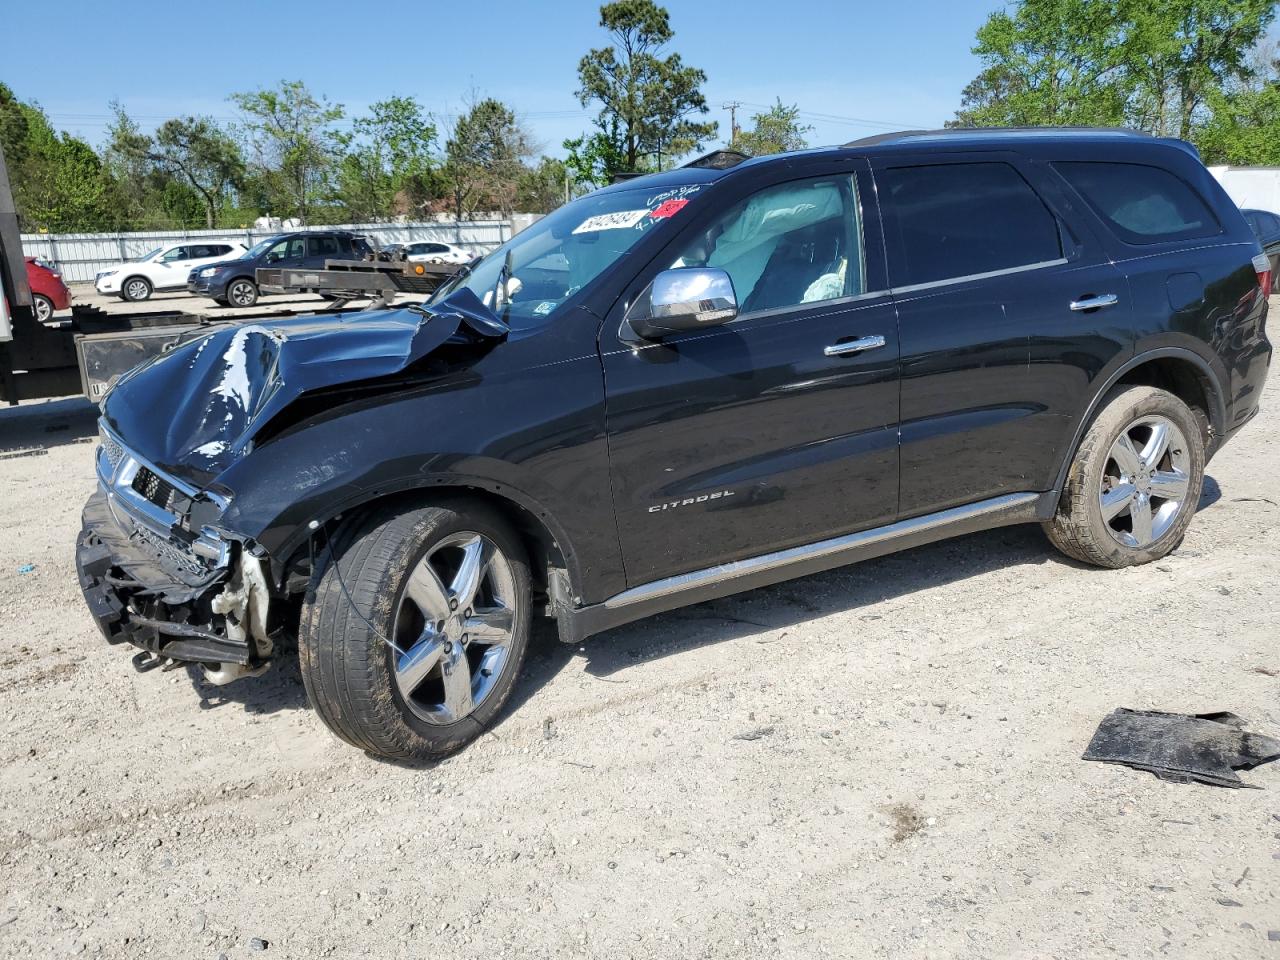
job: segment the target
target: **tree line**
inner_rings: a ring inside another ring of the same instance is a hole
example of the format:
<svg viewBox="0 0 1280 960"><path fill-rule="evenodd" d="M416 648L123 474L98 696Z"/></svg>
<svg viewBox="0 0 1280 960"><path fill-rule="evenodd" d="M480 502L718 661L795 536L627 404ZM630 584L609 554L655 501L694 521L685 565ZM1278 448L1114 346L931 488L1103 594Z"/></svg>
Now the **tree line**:
<svg viewBox="0 0 1280 960"><path fill-rule="evenodd" d="M1275 42L1266 35L1277 14L1274 0L1022 0L992 14L978 31L974 48L984 68L965 89L953 126L1032 126L1055 125L1118 126L1187 140L1196 146L1206 164L1272 165L1280 163L1280 63Z"/></svg>
<svg viewBox="0 0 1280 960"><path fill-rule="evenodd" d="M579 59L576 98L593 113L591 129L563 142L564 159L547 156L513 106L474 92L458 117L435 117L414 96L391 96L355 115L298 81L229 95L238 119L226 124L206 116L174 117L146 133L118 102L101 149L54 127L43 110L0 83L0 133L23 229L56 231L241 226L265 214L316 224L430 217L447 214L463 219L479 211L541 213L619 176L665 169L717 141L719 125L707 119L706 74L673 51L674 34L667 11L652 0L617 0L600 7L599 23L608 41ZM1266 36L1277 12L1273 0L1017 0L992 14L978 31L974 48L983 69L963 91L953 126L1120 125L1192 141L1208 163L1280 164L1280 50ZM752 155L804 148L810 131L797 105L778 101L728 137L727 147Z"/></svg>

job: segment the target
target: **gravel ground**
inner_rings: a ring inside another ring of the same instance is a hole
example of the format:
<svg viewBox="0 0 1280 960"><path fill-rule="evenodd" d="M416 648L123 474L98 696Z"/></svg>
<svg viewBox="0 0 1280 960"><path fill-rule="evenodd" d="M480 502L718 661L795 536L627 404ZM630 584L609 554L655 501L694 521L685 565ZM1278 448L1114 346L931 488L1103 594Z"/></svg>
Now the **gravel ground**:
<svg viewBox="0 0 1280 960"><path fill-rule="evenodd" d="M308 957L731 958L750 957L1280 957L1280 762L1243 774L1259 791L1168 784L1142 773L1078 759L1099 720L1115 706L1191 712L1234 710L1261 731L1280 735L1280 652L1276 646L1280 564L1280 390L1272 380L1263 414L1212 463L1202 510L1180 551L1159 564L1118 572L1090 570L1057 557L1034 526L975 535L665 615L566 649L543 628L504 721L467 751L427 770L376 762L332 738L308 708L295 664L281 663L266 676L215 690L185 672L135 674L126 650L103 644L79 598L71 555L81 504L92 488L93 408L65 400L0 413L0 851L0 956L203 957Z"/></svg>

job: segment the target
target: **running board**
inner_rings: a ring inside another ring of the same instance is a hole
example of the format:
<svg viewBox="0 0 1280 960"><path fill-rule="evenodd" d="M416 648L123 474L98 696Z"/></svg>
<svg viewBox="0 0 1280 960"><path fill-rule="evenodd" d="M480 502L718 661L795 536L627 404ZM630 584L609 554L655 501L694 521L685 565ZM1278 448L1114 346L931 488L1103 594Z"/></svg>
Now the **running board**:
<svg viewBox="0 0 1280 960"><path fill-rule="evenodd" d="M1042 500L1052 495L1029 492L1010 494L818 542L674 576L631 588L601 603L560 613L561 640L572 643L613 627L693 603L710 600L964 534L1007 525L1037 521L1043 514Z"/></svg>

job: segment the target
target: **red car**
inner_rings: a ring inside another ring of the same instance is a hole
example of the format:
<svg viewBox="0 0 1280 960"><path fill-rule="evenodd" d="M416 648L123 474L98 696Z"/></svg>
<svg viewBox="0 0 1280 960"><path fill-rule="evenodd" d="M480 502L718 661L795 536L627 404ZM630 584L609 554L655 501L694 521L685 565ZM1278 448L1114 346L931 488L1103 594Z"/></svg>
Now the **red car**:
<svg viewBox="0 0 1280 960"><path fill-rule="evenodd" d="M71 304L71 294L56 268L49 262L36 257L25 257L28 282L33 295L33 309L38 320L43 321L51 320L55 311L68 309Z"/></svg>

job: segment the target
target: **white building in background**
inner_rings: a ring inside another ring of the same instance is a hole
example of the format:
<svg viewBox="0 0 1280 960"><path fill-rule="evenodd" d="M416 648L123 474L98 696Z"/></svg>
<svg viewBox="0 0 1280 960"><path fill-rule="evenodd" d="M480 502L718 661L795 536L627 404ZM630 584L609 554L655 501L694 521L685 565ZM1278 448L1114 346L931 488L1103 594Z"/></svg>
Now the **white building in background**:
<svg viewBox="0 0 1280 960"><path fill-rule="evenodd" d="M1251 208L1280 213L1280 167L1223 166L1208 166L1209 171L1219 182L1234 202L1241 208Z"/></svg>

